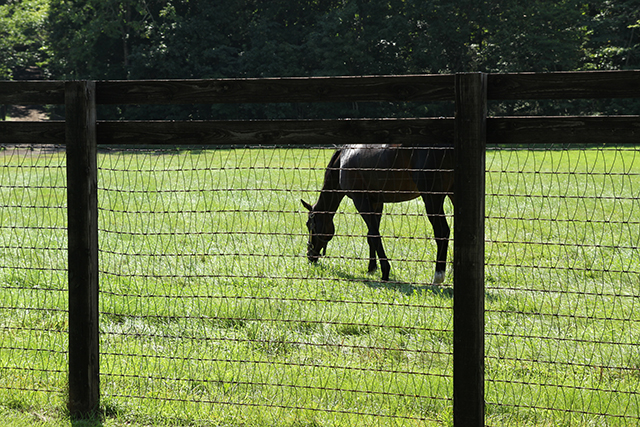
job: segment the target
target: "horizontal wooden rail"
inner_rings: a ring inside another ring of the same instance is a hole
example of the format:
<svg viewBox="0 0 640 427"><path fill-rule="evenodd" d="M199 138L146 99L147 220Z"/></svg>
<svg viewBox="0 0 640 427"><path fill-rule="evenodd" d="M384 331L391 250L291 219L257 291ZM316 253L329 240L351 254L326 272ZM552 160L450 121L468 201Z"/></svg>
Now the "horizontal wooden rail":
<svg viewBox="0 0 640 427"><path fill-rule="evenodd" d="M250 121L99 121L97 125L98 143L110 145L270 145L290 144L294 145L364 143L394 143L419 144L427 141L448 142L453 140L453 119L443 119L424 118L422 119L361 119L339 120L272 120ZM25 144L65 144L65 123L61 121L44 121L42 122L0 122L0 143Z"/></svg>
<svg viewBox="0 0 640 427"><path fill-rule="evenodd" d="M116 145L285 145L336 144L359 143L402 143L406 144L447 143L453 140L454 123L452 118L421 118L413 119L295 120L233 121L98 121L98 143ZM487 119L487 142L491 144L640 144L640 116L571 116L567 117L497 117ZM40 122L0 122L0 143L27 144L65 144L65 124L61 121L44 121Z"/></svg>
<svg viewBox="0 0 640 427"><path fill-rule="evenodd" d="M454 100L454 75L404 75L400 76L319 77L295 78L171 80L96 81L97 104L194 104L239 103L359 102L376 101L399 102L429 102ZM640 70L610 71L488 74L488 100L635 98L640 97ZM0 104L15 105L44 104L64 104L64 81L0 81Z"/></svg>
<svg viewBox="0 0 640 427"><path fill-rule="evenodd" d="M234 79L198 80L108 81L98 82L97 100L99 104L200 104L223 103L273 103L383 101L395 102L410 101L453 101L453 75L410 75L404 76L323 77L295 78Z"/></svg>
<svg viewBox="0 0 640 427"><path fill-rule="evenodd" d="M324 77L294 78L234 79L100 81L96 82L97 94L97 104L204 104L227 103L272 103L386 101L391 102L414 101L453 101L453 75L406 75L400 76ZM0 81L0 104L18 105L31 104L64 104L64 81Z"/></svg>
<svg viewBox="0 0 640 427"><path fill-rule="evenodd" d="M453 119L386 119L376 120L356 119L354 120L320 120L234 121L176 122L98 122L99 144L124 144L213 145L242 144L271 145L347 144L352 143L391 143L420 144L426 141L444 143L452 141L453 133Z"/></svg>
<svg viewBox="0 0 640 427"><path fill-rule="evenodd" d="M640 98L640 71L633 70L631 71L601 71L579 72L527 73L490 74L488 81L488 100L565 99L591 99L614 98Z"/></svg>
<svg viewBox="0 0 640 427"><path fill-rule="evenodd" d="M9 144L60 145L65 144L65 121L41 121L37 122L23 121L18 121L14 122L8 121L0 121L0 143L5 144Z"/></svg>
<svg viewBox="0 0 640 427"><path fill-rule="evenodd" d="M0 81L0 105L61 105L65 103L65 81Z"/></svg>
<svg viewBox="0 0 640 427"><path fill-rule="evenodd" d="M487 144L605 144L609 145L624 144L640 144L640 116L569 116L567 117L504 117L488 118L487 123Z"/></svg>

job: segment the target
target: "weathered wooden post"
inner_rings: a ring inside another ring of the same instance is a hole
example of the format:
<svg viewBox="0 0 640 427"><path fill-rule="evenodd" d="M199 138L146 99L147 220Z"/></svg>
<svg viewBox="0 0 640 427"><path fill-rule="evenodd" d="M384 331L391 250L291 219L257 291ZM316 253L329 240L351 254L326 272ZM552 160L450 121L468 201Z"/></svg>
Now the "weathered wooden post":
<svg viewBox="0 0 640 427"><path fill-rule="evenodd" d="M487 75L482 73L456 74L455 81L456 111L455 120L455 195L456 203L454 211L454 318L453 392L454 426L459 427L484 426L484 247L485 183L486 118L487 110Z"/></svg>
<svg viewBox="0 0 640 427"><path fill-rule="evenodd" d="M98 317L98 223L97 200L97 158L95 81L73 81L65 84L65 135L67 155L68 252L69 314L69 395L68 408L73 416L78 417L89 414L99 407L99 340Z"/></svg>

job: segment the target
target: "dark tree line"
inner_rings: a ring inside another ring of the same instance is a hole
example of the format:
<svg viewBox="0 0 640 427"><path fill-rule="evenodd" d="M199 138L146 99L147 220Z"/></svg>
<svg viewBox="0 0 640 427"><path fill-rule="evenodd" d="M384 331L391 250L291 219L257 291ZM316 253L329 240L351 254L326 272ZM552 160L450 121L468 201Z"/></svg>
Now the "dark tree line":
<svg viewBox="0 0 640 427"><path fill-rule="evenodd" d="M0 78L13 78L21 70L36 66L50 79L133 79L255 77L439 73L473 71L500 72L533 71L560 71L640 68L640 0L601 0L590 2L574 0L456 0L170 0L0 0ZM106 109L103 114L111 117L196 118L254 117L259 118L445 114L449 107L440 105L399 105L360 104L333 106L312 105L155 107ZM507 113L538 112L575 113L584 111L610 113L628 112L634 103L570 103L521 102L494 106L494 111Z"/></svg>

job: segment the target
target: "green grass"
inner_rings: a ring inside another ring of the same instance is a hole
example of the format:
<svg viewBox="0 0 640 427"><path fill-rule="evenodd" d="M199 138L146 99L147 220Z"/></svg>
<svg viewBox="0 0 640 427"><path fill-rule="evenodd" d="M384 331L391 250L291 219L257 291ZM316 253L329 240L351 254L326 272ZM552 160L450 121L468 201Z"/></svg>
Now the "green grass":
<svg viewBox="0 0 640 427"><path fill-rule="evenodd" d="M490 242L487 246L487 316L486 359L489 413L496 412L494 424L531 425L625 425L637 423L640 412L639 327L640 265L638 227L640 220L637 179L640 173L638 150L594 149L581 151L496 151L488 156L487 236ZM500 194L515 195L508 198Z"/></svg>
<svg viewBox="0 0 640 427"><path fill-rule="evenodd" d="M364 224L346 199L336 218L337 236L330 243L326 257L315 267L306 262L305 214L299 198L315 201L330 150L240 149L191 152L106 152L99 156L102 418L81 423L69 419L65 409L66 371L65 175L63 154L3 155L0 172L0 418L12 425L235 425L292 426L337 425L452 425L452 272L442 288L430 286L436 247L419 201L387 206L382 228L388 255L393 259L390 284L366 273ZM489 151L487 157L486 379L487 425L625 425L640 419L640 260L637 251L640 216L637 150L591 150L579 151Z"/></svg>

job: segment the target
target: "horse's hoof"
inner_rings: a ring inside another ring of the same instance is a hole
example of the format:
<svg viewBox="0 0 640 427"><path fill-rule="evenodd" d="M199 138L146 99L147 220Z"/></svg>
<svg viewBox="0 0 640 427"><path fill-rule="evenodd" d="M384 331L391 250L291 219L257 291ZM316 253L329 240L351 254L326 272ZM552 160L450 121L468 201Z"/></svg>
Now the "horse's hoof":
<svg viewBox="0 0 640 427"><path fill-rule="evenodd" d="M441 284L444 282L445 276L445 272L443 271L436 271L434 276L433 283L436 284Z"/></svg>

